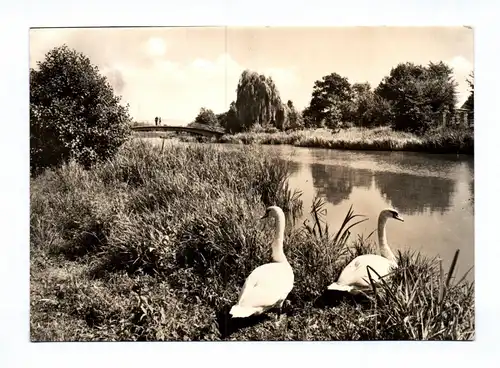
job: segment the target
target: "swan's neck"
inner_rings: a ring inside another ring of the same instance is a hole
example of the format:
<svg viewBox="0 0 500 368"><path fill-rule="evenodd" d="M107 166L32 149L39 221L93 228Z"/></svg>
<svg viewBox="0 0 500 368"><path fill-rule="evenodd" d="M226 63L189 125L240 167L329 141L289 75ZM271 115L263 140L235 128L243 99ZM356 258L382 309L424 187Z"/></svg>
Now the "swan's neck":
<svg viewBox="0 0 500 368"><path fill-rule="evenodd" d="M395 261L395 257L393 253L388 244L386 234L386 227L387 217L383 216L380 216L378 222L378 235L380 254L384 257L392 261Z"/></svg>
<svg viewBox="0 0 500 368"><path fill-rule="evenodd" d="M278 216L275 221L275 232L274 239L272 245L272 257L275 262L287 262L287 260L283 250L283 246L285 226L285 221L284 216Z"/></svg>

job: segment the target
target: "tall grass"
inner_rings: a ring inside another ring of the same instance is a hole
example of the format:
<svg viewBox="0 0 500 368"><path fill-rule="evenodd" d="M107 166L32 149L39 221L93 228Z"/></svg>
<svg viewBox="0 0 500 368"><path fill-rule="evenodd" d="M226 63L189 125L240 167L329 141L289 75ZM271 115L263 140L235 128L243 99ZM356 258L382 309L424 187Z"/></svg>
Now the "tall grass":
<svg viewBox="0 0 500 368"><path fill-rule="evenodd" d="M376 150L407 151L437 153L454 153L473 154L474 148L474 138L472 129L437 129L422 136L418 136L408 133L394 131L387 127L370 129L360 128L352 128L342 129L336 132L327 129L305 130L272 133L258 132L241 133L234 135L226 135L221 138L221 143L248 144L282 144L305 147L356 150Z"/></svg>
<svg viewBox="0 0 500 368"><path fill-rule="evenodd" d="M374 338L393 339L398 339L403 335L406 339L417 340L445 339L450 340L472 339L474 335L474 289L472 284L464 282L466 274L457 282L451 283L459 251L457 250L455 257L447 273L445 281L441 262L434 259L425 259L419 253L399 252L398 256L399 268L394 274L394 281L390 285L382 280L382 284L378 289L372 281L372 287L375 295L373 301L375 313L371 317L373 324L372 334ZM369 269L369 275L375 271Z"/></svg>
<svg viewBox="0 0 500 368"><path fill-rule="evenodd" d="M359 220L351 209L337 231L333 231L325 225L322 200L318 199L310 212L310 222L295 227L287 226L285 251L294 269L296 281L285 308L288 315L277 323L264 317L255 324L238 326L228 323L227 308L235 302L245 279L254 268L270 259L269 239L272 235L272 224L258 220L268 205L278 205L285 210L289 224L303 212L299 193L291 191L287 184L288 170L286 162L262 153L259 147L216 147L203 145L167 144L160 147L139 141L126 143L115 158L86 170L74 162L44 173L31 181L31 338L36 341L199 340L236 339L240 340L353 339L378 339L391 338L470 339L474 324L472 287L464 281L448 287L437 308L434 304L439 287L436 268L418 258L402 255L402 262L408 262L410 273L392 285L398 303L406 303L404 297L418 286L418 295L402 307L383 292L380 298L361 302L342 300L336 304L323 298L323 291L354 256L372 250L369 239L351 240L349 231ZM422 276L416 282L413 271Z"/></svg>

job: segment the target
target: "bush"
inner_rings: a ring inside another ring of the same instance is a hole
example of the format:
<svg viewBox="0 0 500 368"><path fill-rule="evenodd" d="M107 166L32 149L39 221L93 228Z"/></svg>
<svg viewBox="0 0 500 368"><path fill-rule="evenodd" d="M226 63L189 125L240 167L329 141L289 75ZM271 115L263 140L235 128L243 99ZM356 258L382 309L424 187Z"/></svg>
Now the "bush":
<svg viewBox="0 0 500 368"><path fill-rule="evenodd" d="M97 67L92 64L88 57L64 45L53 49L46 54L44 61L38 63L38 70L30 69L30 172L37 173L44 168L57 165L72 158L87 167L98 160L112 156L126 139L130 132L129 128L131 121L127 106L120 105L120 97L115 96L112 87L104 76L100 75Z"/></svg>
<svg viewBox="0 0 500 368"><path fill-rule="evenodd" d="M202 124L211 127L217 127L220 125L217 117L214 112L210 109L205 108L201 107L199 114L196 117L192 125ZM191 123L190 125L187 126L191 126Z"/></svg>

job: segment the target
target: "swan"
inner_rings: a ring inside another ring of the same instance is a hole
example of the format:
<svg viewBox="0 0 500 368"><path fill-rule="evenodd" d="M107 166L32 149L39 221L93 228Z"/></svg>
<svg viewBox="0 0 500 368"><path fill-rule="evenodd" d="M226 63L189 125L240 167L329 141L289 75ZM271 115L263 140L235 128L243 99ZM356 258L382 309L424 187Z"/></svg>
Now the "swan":
<svg viewBox="0 0 500 368"><path fill-rule="evenodd" d="M327 290L334 290L343 291L355 294L371 288L367 268L368 265L379 274L382 278L386 275L390 273L391 269L397 267L396 257L391 250L387 242L385 225L388 219L392 218L404 223L404 220L395 209L385 209L380 212L378 220L378 236L380 255L370 254L361 255L352 260L344 269L341 273L337 281L328 286ZM379 277L374 272L370 272L373 281L378 283Z"/></svg>
<svg viewBox="0 0 500 368"><path fill-rule="evenodd" d="M283 245L285 225L285 216L281 208L277 206L271 206L266 209L266 213L261 219L272 217L275 219L275 233L274 240L272 244L272 256L273 262L262 265L253 270L246 280L240 293L238 302L231 308L230 313L233 318L244 318L253 315L258 315L270 309L278 307L280 316L282 309L283 303L293 287L294 281L294 273L283 251Z"/></svg>

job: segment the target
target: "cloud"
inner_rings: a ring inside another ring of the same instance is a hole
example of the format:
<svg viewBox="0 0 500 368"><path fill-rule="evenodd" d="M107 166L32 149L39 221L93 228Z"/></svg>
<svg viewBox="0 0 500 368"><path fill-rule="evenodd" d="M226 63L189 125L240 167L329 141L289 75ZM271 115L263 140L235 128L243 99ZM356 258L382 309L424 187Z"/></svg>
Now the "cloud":
<svg viewBox="0 0 500 368"><path fill-rule="evenodd" d="M223 53L214 60L197 59L190 64L194 71L205 73L203 79L223 81L228 90L228 99L233 100L236 98L236 90L239 79L243 71L247 68L236 61L227 53ZM268 68L256 68L251 70L272 78L276 85L283 99L287 89L297 83L298 79L298 74L294 67L292 68L266 67Z"/></svg>
<svg viewBox="0 0 500 368"><path fill-rule="evenodd" d="M123 75L120 69L107 69L102 72L103 75L105 75L117 94L121 94L123 90L125 85L125 81L124 80Z"/></svg>
<svg viewBox="0 0 500 368"><path fill-rule="evenodd" d="M471 62L464 57L460 55L454 57L447 63L451 66L452 66L457 74L468 74L473 70L473 66L472 62Z"/></svg>
<svg viewBox="0 0 500 368"><path fill-rule="evenodd" d="M201 72L205 72L210 73L214 72L216 65L213 63L207 60L198 58L193 61L190 65L190 66L194 71Z"/></svg>
<svg viewBox="0 0 500 368"><path fill-rule="evenodd" d="M165 55L166 51L166 45L165 41L161 38L157 37L151 37L147 42L147 50L148 54L154 57L158 56L162 56Z"/></svg>
<svg viewBox="0 0 500 368"><path fill-rule="evenodd" d="M473 71L474 67L473 63L463 56L461 55L457 55L452 58L445 63L452 67L454 71L455 79L458 84L457 90L458 94L457 99L460 106L463 104L468 97L470 92L469 87L467 80L469 78L469 74Z"/></svg>

